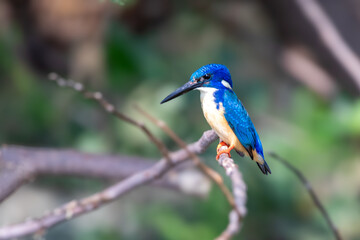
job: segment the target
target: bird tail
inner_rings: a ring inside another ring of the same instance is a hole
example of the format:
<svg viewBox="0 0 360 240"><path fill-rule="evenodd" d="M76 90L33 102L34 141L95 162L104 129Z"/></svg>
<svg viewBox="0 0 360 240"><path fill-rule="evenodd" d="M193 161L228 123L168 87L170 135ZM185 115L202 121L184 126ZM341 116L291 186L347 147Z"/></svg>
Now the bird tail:
<svg viewBox="0 0 360 240"><path fill-rule="evenodd" d="M271 172L270 168L264 158L263 155L262 151L260 151L260 153L254 149L253 149L251 153L253 154L251 156L254 161L255 161L262 172L262 173L266 175L271 174Z"/></svg>
<svg viewBox="0 0 360 240"><path fill-rule="evenodd" d="M258 166L262 172L262 173L266 175L271 174L271 171L266 161L265 160L264 158L263 163L264 164L262 164L258 162L256 162Z"/></svg>

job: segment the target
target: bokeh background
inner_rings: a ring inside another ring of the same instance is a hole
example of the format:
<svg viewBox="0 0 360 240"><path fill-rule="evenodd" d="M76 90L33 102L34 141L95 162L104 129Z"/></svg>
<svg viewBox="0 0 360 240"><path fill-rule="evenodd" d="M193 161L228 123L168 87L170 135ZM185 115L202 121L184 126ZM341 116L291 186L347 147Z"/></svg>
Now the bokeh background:
<svg viewBox="0 0 360 240"><path fill-rule="evenodd" d="M162 156L139 130L108 115L94 103L67 89L60 88L46 79L49 72L55 72L65 77L84 82L89 88L103 92L122 112L146 122L132 107L136 103L167 123L186 142L196 141L209 127L202 116L198 92L191 93L164 105L158 104L167 94L187 81L192 72L204 64L221 63L229 67L234 83L234 90L247 108L261 137L265 153L272 151L287 159L304 173L309 180L345 239L360 239L360 67L356 68L356 61L340 61L336 53L345 53L332 39L331 31L321 17L323 12L353 55L359 58L360 48L360 2L352 0L316 0L310 1L290 0L230 0L222 1L126 0L120 1L78 0L1 0L0 6L0 143L38 147L69 148L92 153L118 153L143 157L156 160ZM220 191L214 186L206 196L201 198L170 190L145 186L94 212L55 227L47 232L46 239L212 239L224 229L228 221L229 206ZM273 174L265 177L251 161L235 156L248 187L248 212L239 239L333 239L331 232L302 185L284 166L267 156ZM108 181L75 177L63 177L43 176L24 186L0 206L0 225L14 223L40 214L72 199L84 197L109 185ZM223 175L223 171L214 160L216 143L203 156L204 162ZM177 149L175 144L161 131L147 123L157 136L167 143L170 149ZM347 67L355 63L355 74Z"/></svg>

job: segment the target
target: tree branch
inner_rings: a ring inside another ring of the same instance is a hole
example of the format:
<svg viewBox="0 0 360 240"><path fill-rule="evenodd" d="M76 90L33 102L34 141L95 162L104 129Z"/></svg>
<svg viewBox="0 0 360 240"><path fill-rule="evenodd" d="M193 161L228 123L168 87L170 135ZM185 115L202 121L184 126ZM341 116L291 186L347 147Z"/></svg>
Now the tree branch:
<svg viewBox="0 0 360 240"><path fill-rule="evenodd" d="M118 183L111 186L102 191L80 200L70 202L39 218L0 228L0 239L11 239L43 231L60 223L92 211L103 206L107 203L113 201L131 191L142 185L147 184L157 179L162 176L175 166L185 161L189 158L189 154L183 149L170 154L171 163L163 158L151 167L147 169L134 174ZM206 131L198 141L188 146L188 149L192 152L198 154L202 153L210 144L218 138L216 134L212 131Z"/></svg>
<svg viewBox="0 0 360 240"><path fill-rule="evenodd" d="M225 169L226 173L231 179L233 192L235 203L235 208L230 212L229 217L229 223L227 227L221 235L216 240L226 240L231 239L234 235L240 231L241 227L241 221L245 216L247 212L246 205L247 196L246 191L246 185L243 180L242 175L237 166L229 155L225 153L220 155L218 161L220 166L221 166ZM223 145L218 151L224 150L229 147Z"/></svg>

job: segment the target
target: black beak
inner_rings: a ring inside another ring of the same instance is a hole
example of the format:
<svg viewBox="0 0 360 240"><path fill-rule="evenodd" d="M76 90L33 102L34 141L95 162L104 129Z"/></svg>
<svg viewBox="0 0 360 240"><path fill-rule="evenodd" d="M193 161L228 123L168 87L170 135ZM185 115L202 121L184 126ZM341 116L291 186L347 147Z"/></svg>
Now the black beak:
<svg viewBox="0 0 360 240"><path fill-rule="evenodd" d="M177 89L161 101L161 104L171 100L190 91L203 85L203 82L197 82L199 83L189 81L181 87Z"/></svg>

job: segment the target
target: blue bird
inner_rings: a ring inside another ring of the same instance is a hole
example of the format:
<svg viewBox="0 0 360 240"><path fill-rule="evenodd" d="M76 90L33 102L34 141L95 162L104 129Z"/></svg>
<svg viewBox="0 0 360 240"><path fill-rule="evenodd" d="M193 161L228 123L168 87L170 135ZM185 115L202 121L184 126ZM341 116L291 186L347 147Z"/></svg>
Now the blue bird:
<svg viewBox="0 0 360 240"><path fill-rule="evenodd" d="M230 72L226 66L218 64L209 64L200 68L192 74L189 81L162 100L161 104L166 102L194 89L200 90L200 96L203 113L207 121L211 127L217 134L220 138L220 142L217 148L217 160L221 154L226 153L230 156L230 151L233 149L242 156L250 156L257 164L262 172L267 175L271 171L264 157L262 145L260 139L252 122L246 110L232 89L232 82ZM225 145L229 147L225 150L218 150Z"/></svg>

